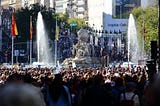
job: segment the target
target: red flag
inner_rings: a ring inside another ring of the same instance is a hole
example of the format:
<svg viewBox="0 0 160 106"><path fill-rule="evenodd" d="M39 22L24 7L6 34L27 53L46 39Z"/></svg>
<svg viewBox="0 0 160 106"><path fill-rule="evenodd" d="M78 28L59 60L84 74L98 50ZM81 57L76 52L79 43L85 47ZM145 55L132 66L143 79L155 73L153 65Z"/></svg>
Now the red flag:
<svg viewBox="0 0 160 106"><path fill-rule="evenodd" d="M11 32L12 36L14 36L18 35L18 32L16 23L13 11L12 13L12 21Z"/></svg>
<svg viewBox="0 0 160 106"><path fill-rule="evenodd" d="M30 40L32 40L33 31L32 22L32 17L30 17Z"/></svg>

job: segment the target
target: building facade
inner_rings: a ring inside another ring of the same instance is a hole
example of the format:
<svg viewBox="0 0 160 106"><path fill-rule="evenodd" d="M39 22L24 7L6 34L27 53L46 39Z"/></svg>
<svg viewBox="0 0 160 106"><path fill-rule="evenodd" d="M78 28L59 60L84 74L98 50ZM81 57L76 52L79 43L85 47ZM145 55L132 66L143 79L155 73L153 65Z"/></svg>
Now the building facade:
<svg viewBox="0 0 160 106"><path fill-rule="evenodd" d="M12 7L16 9L23 7L22 6L22 0L1 0L1 4L4 9L9 9L7 8Z"/></svg>
<svg viewBox="0 0 160 106"><path fill-rule="evenodd" d="M141 7L146 8L148 6L153 6L158 5L158 0L141 0Z"/></svg>
<svg viewBox="0 0 160 106"><path fill-rule="evenodd" d="M126 55L125 51L124 53L126 47L125 46L126 44L125 37L127 33L127 27L129 14L131 10L135 7L140 6L140 0L100 0L88 0L88 16L89 20L88 21L89 25L92 29L92 33L95 40L94 43L96 46L99 42L99 46L100 44L101 48L105 48L107 51L111 51L107 54L110 55L112 58L113 54L118 56L119 55ZM98 42L98 43L95 42L99 41ZM96 40L97 39L99 40Z"/></svg>
<svg viewBox="0 0 160 106"><path fill-rule="evenodd" d="M87 15L88 17L87 10L87 0L78 0L77 3L77 17L80 18L87 20Z"/></svg>
<svg viewBox="0 0 160 106"><path fill-rule="evenodd" d="M88 23L90 27L93 27L93 29L102 30L102 27L101 27L103 24L103 16L104 6L105 8L104 4L105 0L88 0Z"/></svg>
<svg viewBox="0 0 160 106"><path fill-rule="evenodd" d="M54 3L53 3L56 13L66 13L67 6L68 2L68 0L54 0Z"/></svg>
<svg viewBox="0 0 160 106"><path fill-rule="evenodd" d="M140 6L141 2L141 0L135 0L137 1L133 0L113 0L112 7L113 11L112 16L113 14L113 18L120 18L118 19L124 18L128 18L129 16L130 15L126 13L128 13L134 8Z"/></svg>
<svg viewBox="0 0 160 106"><path fill-rule="evenodd" d="M136 7L140 6L141 2L140 0L109 0L105 1L107 0L88 0L88 12L89 24L92 28L93 27L98 30L106 30L110 31L110 29L113 33L114 29L116 31L122 30L120 31L126 32L127 19L129 18L129 14L131 10L135 7Z"/></svg>
<svg viewBox="0 0 160 106"><path fill-rule="evenodd" d="M88 15L87 12L87 0L54 0L54 7L56 11L56 13L68 13L69 17L71 18L75 17L84 19L86 20Z"/></svg>
<svg viewBox="0 0 160 106"><path fill-rule="evenodd" d="M11 6L16 9L23 7L30 6L32 4L39 3L46 6L48 9L49 7L53 8L54 4L53 6L54 1L52 0L1 0L1 6L2 4L3 8L7 9L10 5Z"/></svg>
<svg viewBox="0 0 160 106"><path fill-rule="evenodd" d="M41 2L39 3L47 7L47 8L51 7L49 8L53 8L53 5L54 1L52 0L41 0L36 2Z"/></svg>

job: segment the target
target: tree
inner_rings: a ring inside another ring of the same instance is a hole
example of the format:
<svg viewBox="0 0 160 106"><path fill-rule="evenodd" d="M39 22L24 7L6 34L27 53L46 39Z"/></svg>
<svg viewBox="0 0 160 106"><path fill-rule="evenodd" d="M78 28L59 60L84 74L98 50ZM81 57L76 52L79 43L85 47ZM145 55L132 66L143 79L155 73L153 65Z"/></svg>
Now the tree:
<svg viewBox="0 0 160 106"><path fill-rule="evenodd" d="M37 3L38 4L33 4L28 7L22 8L17 10L15 15L18 29L19 35L20 36L22 36L18 39L22 42L25 42L29 40L30 38L30 16L32 16L33 33L33 40L36 40L36 30L37 18L38 12L40 12L41 11L44 21L46 29L47 36L48 34L51 39L55 39L53 38L55 26L54 20L52 16L53 12L50 10L45 7L47 6L43 6Z"/></svg>
<svg viewBox="0 0 160 106"><path fill-rule="evenodd" d="M32 16L32 23L34 32L33 35L33 40L36 40L36 30L37 18L38 12L42 11L41 12L43 17L46 30L47 35L53 40L55 39L55 34L56 18L56 16L58 20L57 21L58 26L62 29L65 28L70 28L72 29L73 32L74 30L76 34L77 30L78 28L79 30L82 26L86 26L84 20L79 18L69 18L68 14L57 14L52 10L45 7L47 6L43 6L38 3L34 4L33 4L28 7L22 8L16 11L16 16L17 25L20 37L19 38L20 41L24 42L29 40L30 30L30 16ZM71 23L77 23L77 26L72 28L70 26Z"/></svg>
<svg viewBox="0 0 160 106"><path fill-rule="evenodd" d="M68 28L68 26L69 26L67 22L69 17L68 14L64 14L60 13L60 14L55 13L53 16L53 17L55 21L57 17L57 25L62 29Z"/></svg>
<svg viewBox="0 0 160 106"><path fill-rule="evenodd" d="M150 43L152 41L157 41L158 39L158 7L156 6L154 7L148 7L144 9L140 7L136 8L132 10L132 14L133 14L137 24L137 27L139 38L141 40L141 44L144 37L144 48L147 53L150 53L151 48Z"/></svg>
<svg viewBox="0 0 160 106"><path fill-rule="evenodd" d="M18 34L20 42L24 42L28 40L29 38L29 31L30 33L29 29L30 25L29 27L30 17L30 13L29 8L25 7L27 8L22 8L17 10L15 14L17 24L18 32L19 36Z"/></svg>
<svg viewBox="0 0 160 106"><path fill-rule="evenodd" d="M27 41L31 40L30 39L30 16L32 16L33 35L33 41L36 41L36 30L37 18L38 12L41 12L43 17L43 19L45 26L47 35L53 40L54 40L55 36L55 23L54 19L52 15L54 14L54 11L51 10L37 3L38 4L34 4L30 5L30 7L21 8L17 10L16 9L15 16L17 24L18 31L19 35L15 38L15 42L24 42L23 45L19 45L15 48L20 49L22 49L26 51L27 54ZM37 57L34 55L33 53L33 57ZM24 60L23 58L22 60Z"/></svg>
<svg viewBox="0 0 160 106"><path fill-rule="evenodd" d="M62 29L67 29L65 28L73 30L71 31L75 33L78 31L76 30L78 30L82 27L87 27L87 25L86 25L84 20L80 18L74 18L76 17L72 18L71 17L70 19L68 14L60 14L62 13L58 14L56 12L53 16L54 20L55 20L57 16L57 22L58 26ZM70 24L74 24L72 23L78 24L75 26L70 26Z"/></svg>

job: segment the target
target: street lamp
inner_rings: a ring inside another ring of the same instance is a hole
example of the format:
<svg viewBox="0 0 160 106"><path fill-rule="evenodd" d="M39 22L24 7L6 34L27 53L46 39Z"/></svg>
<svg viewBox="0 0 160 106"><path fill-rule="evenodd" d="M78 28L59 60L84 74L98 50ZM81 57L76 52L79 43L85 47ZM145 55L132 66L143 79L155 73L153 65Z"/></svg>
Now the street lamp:
<svg viewBox="0 0 160 106"><path fill-rule="evenodd" d="M101 41L101 48L104 48L104 34L102 33L104 33L103 29L104 31L104 27L105 26L101 25L102 29L101 34L102 32Z"/></svg>

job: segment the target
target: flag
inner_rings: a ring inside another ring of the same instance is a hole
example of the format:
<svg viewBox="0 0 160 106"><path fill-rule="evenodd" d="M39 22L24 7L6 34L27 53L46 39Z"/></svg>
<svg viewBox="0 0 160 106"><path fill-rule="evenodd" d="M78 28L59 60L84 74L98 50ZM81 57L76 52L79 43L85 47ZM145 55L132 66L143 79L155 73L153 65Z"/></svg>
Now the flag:
<svg viewBox="0 0 160 106"><path fill-rule="evenodd" d="M55 39L58 41L59 29L57 25L56 27L56 34Z"/></svg>
<svg viewBox="0 0 160 106"><path fill-rule="evenodd" d="M14 15L14 12L12 12L12 19L11 32L12 36L14 36L18 35L18 32L16 23Z"/></svg>
<svg viewBox="0 0 160 106"><path fill-rule="evenodd" d="M30 17L30 40L32 40L33 31L32 22L32 17Z"/></svg>

